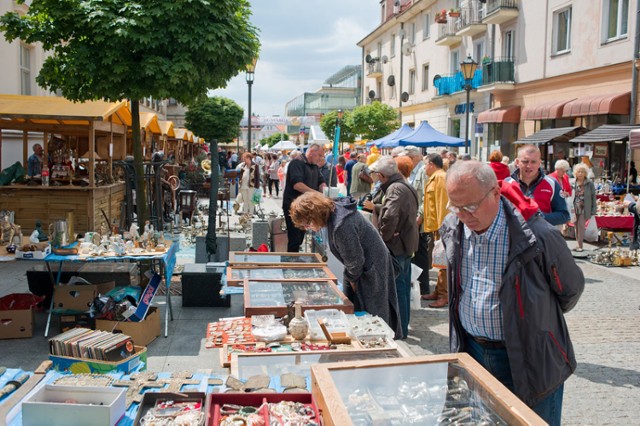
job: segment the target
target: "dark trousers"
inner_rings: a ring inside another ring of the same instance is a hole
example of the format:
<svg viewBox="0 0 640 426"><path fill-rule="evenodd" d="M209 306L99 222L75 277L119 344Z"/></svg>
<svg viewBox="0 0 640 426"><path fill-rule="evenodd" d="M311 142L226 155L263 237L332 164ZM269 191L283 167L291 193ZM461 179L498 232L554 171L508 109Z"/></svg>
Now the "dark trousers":
<svg viewBox="0 0 640 426"><path fill-rule="evenodd" d="M409 332L408 328L410 321L411 277L411 256L401 255L397 256L394 256L398 261L400 268L399 274L396 278L396 286L403 338L407 338Z"/></svg>
<svg viewBox="0 0 640 426"><path fill-rule="evenodd" d="M273 179L269 178L268 187L269 191L269 195L272 195L272 188L275 184L276 196L280 195L279 194L279 179Z"/></svg>
<svg viewBox="0 0 640 426"><path fill-rule="evenodd" d="M304 240L305 235L306 231L296 228L291 219L289 211L290 205L283 206L284 215L287 228L288 243L287 244L287 252L299 252L300 248Z"/></svg>
<svg viewBox="0 0 640 426"><path fill-rule="evenodd" d="M426 233L419 233L419 246L412 260L413 263L422 269L422 272L418 279L420 286L421 294L429 294L429 270L431 267L431 262L430 253L428 249L428 241Z"/></svg>

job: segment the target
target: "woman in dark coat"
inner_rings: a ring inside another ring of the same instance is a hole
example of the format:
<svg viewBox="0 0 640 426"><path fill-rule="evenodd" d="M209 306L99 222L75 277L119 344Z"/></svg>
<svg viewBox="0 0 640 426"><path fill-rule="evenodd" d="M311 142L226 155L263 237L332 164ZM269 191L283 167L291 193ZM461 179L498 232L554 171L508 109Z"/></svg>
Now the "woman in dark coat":
<svg viewBox="0 0 640 426"><path fill-rule="evenodd" d="M361 310L380 317L394 330L396 339L402 336L393 262L390 253L378 232L368 220L357 211L357 202L350 197L332 200L317 192L312 191L304 193L293 201L290 211L292 221L299 228L317 232L326 225L330 250L344 266L344 285L345 293L354 304L356 311Z"/></svg>

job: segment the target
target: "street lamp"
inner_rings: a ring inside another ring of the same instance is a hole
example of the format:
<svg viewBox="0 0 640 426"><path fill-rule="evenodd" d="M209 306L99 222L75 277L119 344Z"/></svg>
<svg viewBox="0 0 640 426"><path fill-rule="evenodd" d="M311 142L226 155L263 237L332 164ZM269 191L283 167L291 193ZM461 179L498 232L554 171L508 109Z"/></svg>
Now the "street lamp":
<svg viewBox="0 0 640 426"><path fill-rule="evenodd" d="M462 73L465 81L464 89L466 92L466 106L465 110L466 114L465 135L465 148L467 153L470 153L469 147L470 141L469 142L470 99L470 92L472 89L472 80L474 76L478 64L469 56L460 64Z"/></svg>
<svg viewBox="0 0 640 426"><path fill-rule="evenodd" d="M251 63L246 65L246 80L248 87L248 122L247 145L247 152L250 152L251 148L252 114L252 98L251 91L254 78L255 69L258 58L257 57L253 59Z"/></svg>

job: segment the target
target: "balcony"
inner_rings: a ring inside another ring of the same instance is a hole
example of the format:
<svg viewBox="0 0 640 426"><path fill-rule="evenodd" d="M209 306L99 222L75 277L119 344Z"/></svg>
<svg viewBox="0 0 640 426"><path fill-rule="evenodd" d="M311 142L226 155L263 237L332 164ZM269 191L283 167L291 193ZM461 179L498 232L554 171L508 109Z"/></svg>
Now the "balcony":
<svg viewBox="0 0 640 426"><path fill-rule="evenodd" d="M446 23L439 24L439 28L438 37L436 41L435 40L436 45L445 46L453 46L461 43L462 37L456 34L456 22L461 18L455 18L449 17Z"/></svg>
<svg viewBox="0 0 640 426"><path fill-rule="evenodd" d="M496 58L490 62L483 64L483 73L481 87L478 88L478 92L487 92L506 91L515 89L515 68L513 58Z"/></svg>
<svg viewBox="0 0 640 426"><path fill-rule="evenodd" d="M464 90L465 81L461 71L454 74L446 76L435 77L433 84L437 91L437 96L451 95ZM483 73L482 69L477 69L471 82L472 88L477 88L482 85Z"/></svg>
<svg viewBox="0 0 640 426"><path fill-rule="evenodd" d="M486 31L487 25L481 21L484 15L484 9L479 1L472 1L469 6L466 7L461 10L461 17L456 22L456 35L461 36L468 36L472 37L477 35Z"/></svg>
<svg viewBox="0 0 640 426"><path fill-rule="evenodd" d="M382 69L382 65L380 62L376 60L375 62L368 63L367 66L367 72L366 77L373 78L378 78L382 77L383 73Z"/></svg>
<svg viewBox="0 0 640 426"><path fill-rule="evenodd" d="M501 24L517 17L519 13L517 4L518 4L517 0L487 0L485 8L485 15L481 23L490 24Z"/></svg>

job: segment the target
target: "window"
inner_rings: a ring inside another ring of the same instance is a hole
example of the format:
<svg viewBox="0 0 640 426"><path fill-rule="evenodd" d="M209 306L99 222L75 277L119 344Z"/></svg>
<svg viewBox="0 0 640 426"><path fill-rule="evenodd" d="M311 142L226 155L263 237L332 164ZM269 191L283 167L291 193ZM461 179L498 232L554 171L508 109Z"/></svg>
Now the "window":
<svg viewBox="0 0 640 426"><path fill-rule="evenodd" d="M392 34L391 36L390 45L390 56L393 57L395 56L396 46L396 34Z"/></svg>
<svg viewBox="0 0 640 426"><path fill-rule="evenodd" d="M378 43L377 44L377 58L380 59L382 55L382 43L380 42Z"/></svg>
<svg viewBox="0 0 640 426"><path fill-rule="evenodd" d="M479 40L474 43L474 49L473 56L474 60L478 63L482 63L482 60L485 55L485 41L483 40Z"/></svg>
<svg viewBox="0 0 640 426"><path fill-rule="evenodd" d="M604 41L609 41L626 36L628 32L628 18L629 0L604 0L603 11L603 19Z"/></svg>
<svg viewBox="0 0 640 426"><path fill-rule="evenodd" d="M450 55L451 60L450 65L450 70L451 74L453 74L457 73L460 69L460 52L457 50L451 52L451 57Z"/></svg>
<svg viewBox="0 0 640 426"><path fill-rule="evenodd" d="M569 7L554 13L553 18L553 45L552 50L553 54L557 54L569 52L571 48L571 22L572 8Z"/></svg>
<svg viewBox="0 0 640 426"><path fill-rule="evenodd" d="M20 44L20 64L21 90L21 95L31 95L31 50L27 45Z"/></svg>
<svg viewBox="0 0 640 426"><path fill-rule="evenodd" d="M502 49L502 54L505 59L509 60L513 60L514 54L514 45L515 31L511 30L503 32Z"/></svg>
<svg viewBox="0 0 640 426"><path fill-rule="evenodd" d="M416 23L414 22L415 23L411 23L410 27L409 38L409 42L413 45L415 44L416 40Z"/></svg>
<svg viewBox="0 0 640 426"><path fill-rule="evenodd" d="M415 93L416 79L416 73L415 69L411 69L409 72L409 91L408 89L409 94L413 94Z"/></svg>
<svg viewBox="0 0 640 426"><path fill-rule="evenodd" d="M425 64L423 65L422 74L422 91L425 91L429 89L429 64Z"/></svg>
<svg viewBox="0 0 640 426"><path fill-rule="evenodd" d="M430 37L430 26L432 21L431 18L431 14L425 14L423 17L423 39L426 39Z"/></svg>

